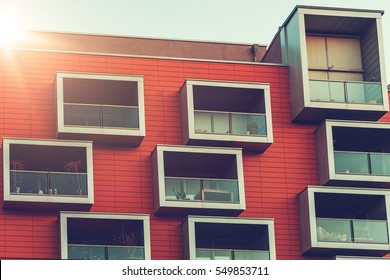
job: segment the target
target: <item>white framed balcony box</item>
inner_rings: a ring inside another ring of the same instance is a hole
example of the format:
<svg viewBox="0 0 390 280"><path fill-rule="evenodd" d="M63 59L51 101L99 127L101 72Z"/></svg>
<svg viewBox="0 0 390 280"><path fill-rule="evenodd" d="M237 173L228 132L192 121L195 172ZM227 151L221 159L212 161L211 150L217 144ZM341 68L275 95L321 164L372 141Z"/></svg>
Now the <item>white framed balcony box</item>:
<svg viewBox="0 0 390 280"><path fill-rule="evenodd" d="M150 219L149 215L143 214L105 213L83 212L67 212L61 211L59 217L60 239L60 259L85 260L151 260L150 232Z"/></svg>
<svg viewBox="0 0 390 280"><path fill-rule="evenodd" d="M183 253L184 259L195 260L276 260L275 242L274 219L252 218L220 217L210 216L194 216L190 215L182 222L183 246Z"/></svg>
<svg viewBox="0 0 390 280"><path fill-rule="evenodd" d="M260 152L264 152L273 142L272 120L270 96L270 85L257 83L218 81L195 80L187 79L183 85L180 92L181 97L182 129L183 144L213 146L224 146L239 147L249 151Z"/></svg>
<svg viewBox="0 0 390 280"><path fill-rule="evenodd" d="M245 196L242 157L242 151L238 148L219 148L205 147L157 145L152 154L154 199L154 204L155 212L161 213L174 212L190 213L194 214L208 213L236 215L245 210Z"/></svg>
<svg viewBox="0 0 390 280"><path fill-rule="evenodd" d="M371 187L379 187L390 188L390 123L378 122L347 121L333 120L325 120L321 126L316 130L317 152L319 172L319 184L324 185L356 186Z"/></svg>
<svg viewBox="0 0 390 280"><path fill-rule="evenodd" d="M58 138L73 139L84 139L110 143L112 142L137 146L141 143L145 135L144 98L143 76L110 75L106 74L76 73L57 72L56 80L57 102L57 126Z"/></svg>
<svg viewBox="0 0 390 280"><path fill-rule="evenodd" d="M332 257L339 255L368 256L383 256L390 253L390 243L389 239L390 233L389 223L390 211L390 191L385 189L375 189L348 187L349 188L335 187L309 186L298 195L300 215L302 253L305 255L320 255Z"/></svg>
<svg viewBox="0 0 390 280"><path fill-rule="evenodd" d="M86 141L54 140L32 139L3 138L3 181L4 207L26 207L26 205L33 207L49 207L65 209L89 209L94 203L93 171L92 148L92 142Z"/></svg>

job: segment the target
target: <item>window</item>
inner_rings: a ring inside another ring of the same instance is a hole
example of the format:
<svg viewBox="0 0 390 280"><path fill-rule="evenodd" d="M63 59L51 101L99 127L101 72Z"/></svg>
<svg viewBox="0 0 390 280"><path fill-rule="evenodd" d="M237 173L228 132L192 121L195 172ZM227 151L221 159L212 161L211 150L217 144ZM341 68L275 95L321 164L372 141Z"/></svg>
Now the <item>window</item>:
<svg viewBox="0 0 390 280"><path fill-rule="evenodd" d="M273 219L249 219L237 218L215 217L190 216L183 222L182 229L184 244L184 255L186 259L195 260L268 260L276 258L275 250L274 229L274 223Z"/></svg>
<svg viewBox="0 0 390 280"><path fill-rule="evenodd" d="M145 135L144 112L143 77L132 76L91 74L57 73L57 115L58 135L62 138L89 138L93 140L107 140L126 143L133 145L139 145Z"/></svg>
<svg viewBox="0 0 390 280"><path fill-rule="evenodd" d="M390 124L386 123L358 122L348 122L331 120L327 120L323 124L316 132L320 184L335 185L364 185L369 182L373 187L390 185Z"/></svg>
<svg viewBox="0 0 390 280"><path fill-rule="evenodd" d="M240 149L231 149L179 146L166 146L158 145L152 155L154 177L155 199L155 210L164 212L175 209L182 209L182 211L194 211L195 208L197 212L205 211L210 212L214 209L216 211L238 213L245 209L245 200L243 179L242 154Z"/></svg>
<svg viewBox="0 0 390 280"><path fill-rule="evenodd" d="M146 260L150 259L150 233L149 216L145 215L98 213L67 212L60 212L61 246L61 259L88 260Z"/></svg>
<svg viewBox="0 0 390 280"><path fill-rule="evenodd" d="M272 123L269 84L221 82L209 81L187 80L181 90L183 122L183 138L184 144L234 146L253 151L262 152L273 143Z"/></svg>
<svg viewBox="0 0 390 280"><path fill-rule="evenodd" d="M299 194L299 202L301 219L302 249L304 254L318 254L333 255L349 253L353 255L383 256L390 252L389 231L388 222L390 211L389 201L390 197L390 192L382 189L374 190L355 188L323 187L311 186Z"/></svg>
<svg viewBox="0 0 390 280"><path fill-rule="evenodd" d="M361 54L361 44L359 38L326 37L318 36L306 36L308 63L309 68L310 90L311 101L353 103L383 104L382 93L382 87L380 82L364 81L363 71L363 64Z"/></svg>
<svg viewBox="0 0 390 280"><path fill-rule="evenodd" d="M90 207L94 200L93 187L92 142L61 141L28 139L19 139L3 138L3 145L4 187L4 202L5 206L29 203L53 203L63 207L63 204L77 205Z"/></svg>

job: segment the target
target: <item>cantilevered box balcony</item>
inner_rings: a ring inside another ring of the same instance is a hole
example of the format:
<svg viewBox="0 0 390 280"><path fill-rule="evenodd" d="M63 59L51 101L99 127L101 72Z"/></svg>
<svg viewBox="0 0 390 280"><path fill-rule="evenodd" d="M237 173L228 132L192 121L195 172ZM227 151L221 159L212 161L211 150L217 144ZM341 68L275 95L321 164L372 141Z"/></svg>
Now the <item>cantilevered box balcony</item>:
<svg viewBox="0 0 390 280"><path fill-rule="evenodd" d="M150 247L150 234L149 215L130 214L79 212L60 212L60 227L61 259L86 260L148 260L151 258Z"/></svg>
<svg viewBox="0 0 390 280"><path fill-rule="evenodd" d="M26 205L51 207L64 209L69 208L90 208L94 202L93 181L92 142L69 141L3 138L3 139L4 201L4 206L17 206L26 207Z"/></svg>
<svg viewBox="0 0 390 280"><path fill-rule="evenodd" d="M260 152L264 151L273 143L272 122L269 85L265 84L213 81L187 80L181 88L183 143L195 145L227 146L240 147L246 150Z"/></svg>
<svg viewBox="0 0 390 280"><path fill-rule="evenodd" d="M143 78L138 76L132 76L97 74L65 73L58 72L57 75L57 118L58 138L83 139L88 139L96 141L111 142L133 145L139 145L145 135L144 106Z"/></svg>
<svg viewBox="0 0 390 280"><path fill-rule="evenodd" d="M188 216L182 225L184 255L184 259L197 260L265 260L276 259L274 229L274 223L273 219L252 219L203 216Z"/></svg>
<svg viewBox="0 0 390 280"><path fill-rule="evenodd" d="M274 39L264 57L263 62L275 62L289 65L292 119L297 122L320 122L327 118L355 120L377 120L390 110L387 91L381 18L384 11L297 6L290 15Z"/></svg>
<svg viewBox="0 0 390 280"><path fill-rule="evenodd" d="M233 148L218 148L183 146L168 146L158 145L153 152L152 156L154 179L154 196L155 212L179 211L189 213L224 213L237 214L245 209L245 202L244 185L241 149Z"/></svg>
<svg viewBox="0 0 390 280"><path fill-rule="evenodd" d="M323 185L328 185L384 187L390 187L390 123L382 123L326 120L316 131L319 172L319 182Z"/></svg>
<svg viewBox="0 0 390 280"><path fill-rule="evenodd" d="M351 188L329 187L310 186L299 194L300 219L301 223L301 233L302 253L307 255L312 254L317 254L334 256L340 254L360 255L369 256L384 256L390 252L389 232L390 198L390 191L382 189L375 190L360 188Z"/></svg>

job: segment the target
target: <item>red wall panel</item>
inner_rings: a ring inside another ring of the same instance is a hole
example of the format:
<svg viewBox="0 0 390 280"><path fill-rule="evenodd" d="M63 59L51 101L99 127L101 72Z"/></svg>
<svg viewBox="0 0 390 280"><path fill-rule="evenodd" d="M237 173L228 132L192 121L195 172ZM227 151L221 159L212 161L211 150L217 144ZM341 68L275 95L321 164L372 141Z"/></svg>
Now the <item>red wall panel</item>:
<svg viewBox="0 0 390 280"><path fill-rule="evenodd" d="M305 259L301 255L297 194L308 185L318 183L315 135L316 125L291 124L287 67L279 66L142 58L120 57L42 52L14 51L0 54L0 137L56 138L55 91L55 76L57 71L121 74L144 76L146 136L139 147L125 148L112 145L93 144L95 203L90 211L103 212L140 213L151 214L151 242L153 259L182 259L181 222L184 216L174 215L153 215L152 178L151 153L157 144L181 144L181 119L179 90L186 78L270 83L271 89L271 99L274 142L264 154L244 154L244 171L247 208L240 216L246 217L275 218L277 259ZM50 259L59 257L59 237L58 211L7 210L0 208L0 258L29 258ZM387 114L381 121L390 121Z"/></svg>

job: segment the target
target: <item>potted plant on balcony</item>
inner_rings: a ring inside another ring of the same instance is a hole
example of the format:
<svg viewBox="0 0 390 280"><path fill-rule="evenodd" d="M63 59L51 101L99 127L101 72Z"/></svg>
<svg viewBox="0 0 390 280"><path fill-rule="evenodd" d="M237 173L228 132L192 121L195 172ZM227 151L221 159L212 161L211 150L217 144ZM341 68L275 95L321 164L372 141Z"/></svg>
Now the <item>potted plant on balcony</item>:
<svg viewBox="0 0 390 280"><path fill-rule="evenodd" d="M259 124L257 118L254 116L249 116L247 120L247 134L254 135L260 134L259 133Z"/></svg>
<svg viewBox="0 0 390 280"><path fill-rule="evenodd" d="M132 259L137 259L136 255L138 247L136 247L138 242L138 238L136 232L133 230L128 230L122 225L118 231L114 235L114 240L116 240L121 246L125 246L126 247L127 255L127 259L134 260Z"/></svg>
<svg viewBox="0 0 390 280"><path fill-rule="evenodd" d="M21 187L21 179L18 173L16 172L12 172L13 182L14 188L14 192L16 193L20 193ZM11 165L12 171L23 170L24 168L24 163L22 160L15 158L11 160Z"/></svg>
<svg viewBox="0 0 390 280"><path fill-rule="evenodd" d="M70 161L66 161L64 167L67 172L72 172L76 173L77 187L77 193L78 195L82 195L82 191L80 179L79 174L79 172L81 164L81 160L68 160Z"/></svg>

